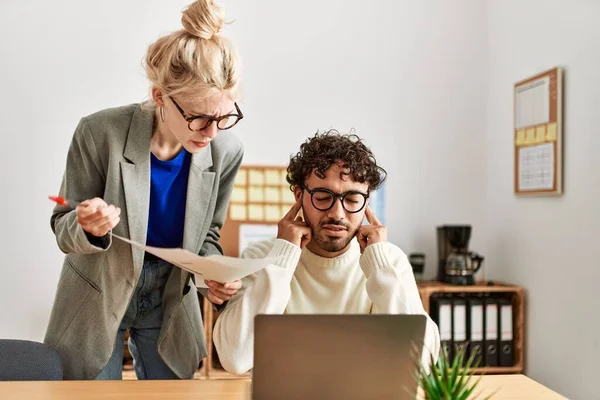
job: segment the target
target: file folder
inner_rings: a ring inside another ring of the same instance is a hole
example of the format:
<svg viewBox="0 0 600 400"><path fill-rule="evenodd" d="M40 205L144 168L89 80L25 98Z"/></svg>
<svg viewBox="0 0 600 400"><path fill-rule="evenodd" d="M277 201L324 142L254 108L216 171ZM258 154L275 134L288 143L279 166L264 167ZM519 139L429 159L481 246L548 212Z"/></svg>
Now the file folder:
<svg viewBox="0 0 600 400"><path fill-rule="evenodd" d="M467 304L467 317L468 347L468 351L467 358L473 357L473 367L481 367L484 365L483 358L484 332L484 307L482 297L469 297Z"/></svg>
<svg viewBox="0 0 600 400"><path fill-rule="evenodd" d="M453 354L454 357L461 350L466 356L467 334L467 320L466 316L467 312L466 300L463 298L454 298L452 301L453 310L452 311L452 332ZM466 363L466 359L462 361Z"/></svg>
<svg viewBox="0 0 600 400"><path fill-rule="evenodd" d="M492 297L485 297L484 302L485 311L484 314L485 325L484 338L484 344L485 366L499 366L498 347L498 304L496 299Z"/></svg>
<svg viewBox="0 0 600 400"><path fill-rule="evenodd" d="M499 342L499 366L514 366L513 349L513 306L511 300L507 298L502 298L498 300L499 314L498 323L500 335Z"/></svg>
<svg viewBox="0 0 600 400"><path fill-rule="evenodd" d="M430 298L431 304L431 316L438 326L440 337L440 343L442 348L448 356L451 361L452 359L452 304L450 298L434 295Z"/></svg>

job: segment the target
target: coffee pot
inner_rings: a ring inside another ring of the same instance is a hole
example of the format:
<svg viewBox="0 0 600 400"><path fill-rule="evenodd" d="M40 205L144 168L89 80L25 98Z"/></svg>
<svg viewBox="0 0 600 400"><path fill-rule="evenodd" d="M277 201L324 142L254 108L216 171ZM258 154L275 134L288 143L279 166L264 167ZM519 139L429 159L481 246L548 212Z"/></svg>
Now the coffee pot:
<svg viewBox="0 0 600 400"><path fill-rule="evenodd" d="M469 250L468 245L470 240L472 228L470 225L446 225L437 227L438 247L439 254L438 269L438 280L445 283L460 285L472 285L475 283L474 274L481 268L484 257L473 251Z"/></svg>

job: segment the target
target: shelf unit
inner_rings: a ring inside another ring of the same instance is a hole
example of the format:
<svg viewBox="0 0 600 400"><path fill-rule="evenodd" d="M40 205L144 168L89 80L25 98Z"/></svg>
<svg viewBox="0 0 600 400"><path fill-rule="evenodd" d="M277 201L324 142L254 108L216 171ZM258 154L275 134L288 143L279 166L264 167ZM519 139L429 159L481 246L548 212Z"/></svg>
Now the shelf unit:
<svg viewBox="0 0 600 400"><path fill-rule="evenodd" d="M507 293L512 295L513 311L513 318L515 365L508 367L481 367L473 369L476 374L519 374L524 372L525 325L525 308L524 289L519 286L496 281L480 281L473 285L466 286L445 284L437 281L418 281L417 284L423 305L426 312L430 314L430 299L432 294L439 293Z"/></svg>

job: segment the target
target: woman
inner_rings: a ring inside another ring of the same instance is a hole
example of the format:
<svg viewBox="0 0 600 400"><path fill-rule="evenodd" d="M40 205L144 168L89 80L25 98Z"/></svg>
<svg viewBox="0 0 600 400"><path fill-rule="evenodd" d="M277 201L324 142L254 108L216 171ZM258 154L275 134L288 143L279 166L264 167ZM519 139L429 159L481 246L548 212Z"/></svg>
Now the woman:
<svg viewBox="0 0 600 400"><path fill-rule="evenodd" d="M74 210L58 205L54 210L51 223L59 248L66 254L45 341L60 352L64 365L65 379L121 379L125 331L130 333L129 347L134 359L134 368L139 379L162 379L191 378L206 353L198 296L187 272L111 236L111 232L156 247L181 247L202 255L223 253L218 241L235 178L243 156L242 144L229 130L244 117L235 101L239 84L237 56L230 42L218 34L223 22L223 10L211 0L197 0L182 13L183 29L161 38L148 48L145 67L151 86L152 100L146 104L134 104L98 112L81 119L69 149L60 194L66 198L82 202ZM242 285L239 281L221 285L210 282L209 299L218 305L229 299Z"/></svg>

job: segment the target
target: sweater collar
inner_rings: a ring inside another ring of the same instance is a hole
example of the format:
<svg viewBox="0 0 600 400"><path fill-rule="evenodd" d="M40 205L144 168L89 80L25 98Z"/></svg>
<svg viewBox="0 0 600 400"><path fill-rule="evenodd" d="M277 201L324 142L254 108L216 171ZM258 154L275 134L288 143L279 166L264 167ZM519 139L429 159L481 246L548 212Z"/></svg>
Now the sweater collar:
<svg viewBox="0 0 600 400"><path fill-rule="evenodd" d="M306 247L302 250L301 259L304 264L309 267L329 268L336 267L342 267L348 265L353 265L360 256L360 246L355 237L350 243L350 245L347 251L335 257L326 257L320 256L312 252Z"/></svg>

